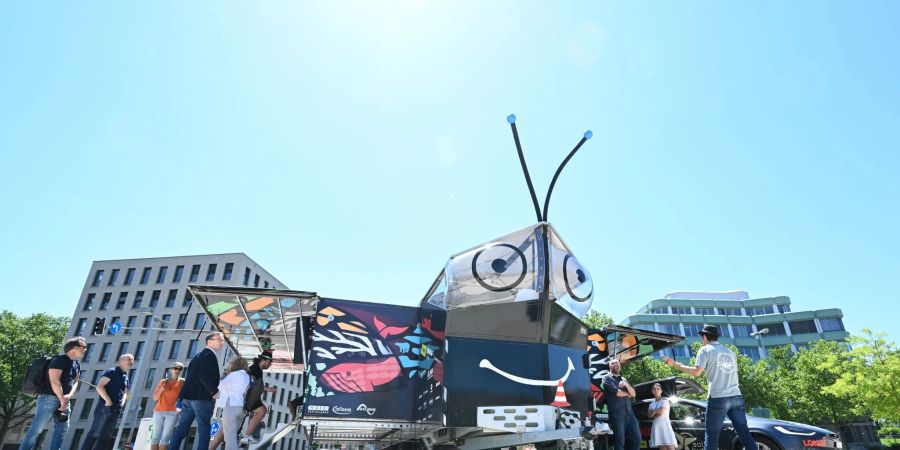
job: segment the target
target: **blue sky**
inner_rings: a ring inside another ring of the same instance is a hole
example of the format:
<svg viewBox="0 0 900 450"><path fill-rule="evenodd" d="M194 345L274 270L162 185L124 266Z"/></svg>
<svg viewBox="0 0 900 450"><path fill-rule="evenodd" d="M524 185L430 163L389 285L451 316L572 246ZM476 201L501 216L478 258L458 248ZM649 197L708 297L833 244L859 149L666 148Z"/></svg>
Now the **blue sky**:
<svg viewBox="0 0 900 450"><path fill-rule="evenodd" d="M42 311L70 315L92 260L244 251L292 288L338 297L404 304L417 303L449 255L535 222L505 116L515 112L536 189L542 196L558 163L588 128L595 134L565 171L554 192L550 219L595 279L595 308L619 319L672 290L748 290L753 297L789 295L795 309L841 307L851 333L867 326L899 338L900 250L900 125L900 4L893 2L539 2L411 1L381 2L156 2L144 5L116 2L41 3L4 1L0 7L0 189L3 307L22 314Z"/></svg>

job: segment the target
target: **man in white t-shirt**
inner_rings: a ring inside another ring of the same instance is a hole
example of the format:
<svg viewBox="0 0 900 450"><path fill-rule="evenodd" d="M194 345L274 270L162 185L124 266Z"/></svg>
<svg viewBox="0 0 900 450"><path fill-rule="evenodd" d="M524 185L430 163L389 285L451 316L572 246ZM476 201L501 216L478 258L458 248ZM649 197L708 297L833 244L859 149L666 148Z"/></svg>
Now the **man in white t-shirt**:
<svg viewBox="0 0 900 450"><path fill-rule="evenodd" d="M718 342L719 328L714 325L707 325L699 332L703 345L697 353L696 366L687 366L664 356L664 361L667 365L694 376L699 376L705 372L708 380L708 402L705 421L705 440L704 449L715 450L719 448L719 437L725 416L728 416L745 448L756 450L757 446L748 428L745 410L745 404L739 386L737 360L733 352Z"/></svg>

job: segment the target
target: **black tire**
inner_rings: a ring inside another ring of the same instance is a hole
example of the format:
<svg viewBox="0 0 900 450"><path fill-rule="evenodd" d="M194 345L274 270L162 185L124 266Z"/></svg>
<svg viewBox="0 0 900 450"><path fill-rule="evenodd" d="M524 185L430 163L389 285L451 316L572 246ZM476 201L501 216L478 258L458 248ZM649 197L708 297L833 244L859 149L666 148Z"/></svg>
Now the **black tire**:
<svg viewBox="0 0 900 450"><path fill-rule="evenodd" d="M762 435L753 435L754 439L757 443L758 450L763 450L767 449L772 450L783 450L781 446L774 441ZM744 445L738 438L734 445L733 450L744 450Z"/></svg>

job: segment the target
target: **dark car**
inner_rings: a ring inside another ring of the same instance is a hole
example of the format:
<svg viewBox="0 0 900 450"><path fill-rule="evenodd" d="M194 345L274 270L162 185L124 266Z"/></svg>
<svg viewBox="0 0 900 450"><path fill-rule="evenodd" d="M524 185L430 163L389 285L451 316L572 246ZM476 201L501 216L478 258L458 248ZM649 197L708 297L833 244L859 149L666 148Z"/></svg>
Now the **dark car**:
<svg viewBox="0 0 900 450"><path fill-rule="evenodd" d="M637 396L633 405L634 411L639 420L642 437L642 448L647 448L653 419L647 419L647 411L653 397L650 391L654 383L659 382L663 387L663 396L670 399L670 419L678 441L677 449L703 450L705 429L704 419L707 405L706 401L680 398L680 395L704 393L704 389L692 380L675 377L640 384L635 386ZM823 448L841 448L842 444L837 434L829 430L804 424L747 415L748 426L760 449L769 450L785 450ZM719 442L719 449L735 450L744 448L726 416Z"/></svg>

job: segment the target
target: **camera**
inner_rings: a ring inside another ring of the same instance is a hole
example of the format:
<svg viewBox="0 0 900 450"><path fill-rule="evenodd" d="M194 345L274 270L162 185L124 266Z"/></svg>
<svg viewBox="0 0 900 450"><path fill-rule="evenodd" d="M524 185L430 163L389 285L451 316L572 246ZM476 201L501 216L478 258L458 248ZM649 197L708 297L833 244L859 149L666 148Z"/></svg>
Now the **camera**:
<svg viewBox="0 0 900 450"><path fill-rule="evenodd" d="M53 418L55 422L59 423L64 422L68 422L69 418L69 414L68 411L64 411L56 410L55 412L54 410Z"/></svg>

